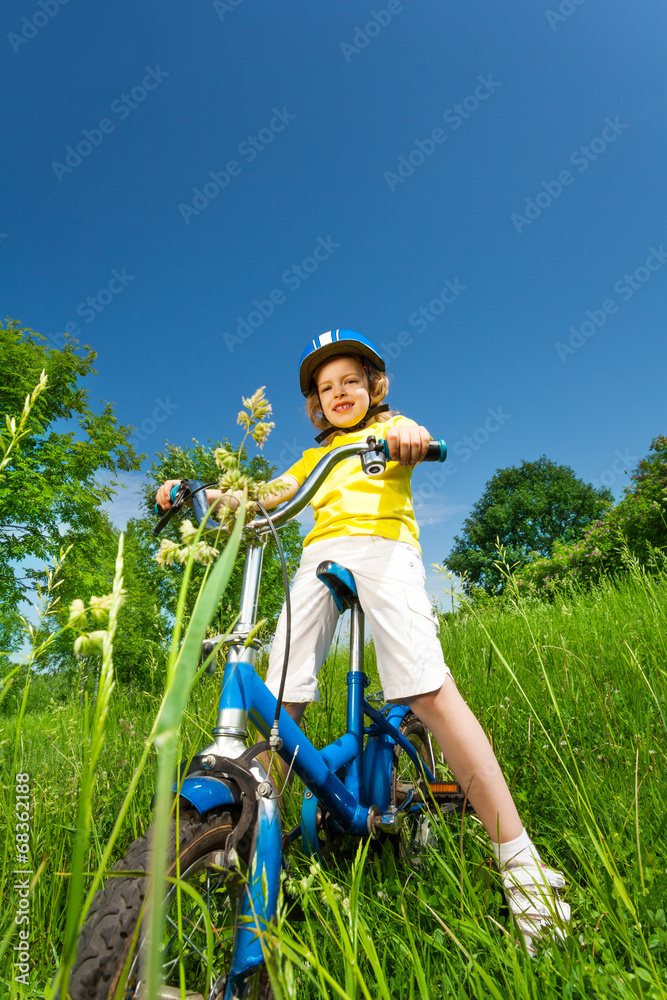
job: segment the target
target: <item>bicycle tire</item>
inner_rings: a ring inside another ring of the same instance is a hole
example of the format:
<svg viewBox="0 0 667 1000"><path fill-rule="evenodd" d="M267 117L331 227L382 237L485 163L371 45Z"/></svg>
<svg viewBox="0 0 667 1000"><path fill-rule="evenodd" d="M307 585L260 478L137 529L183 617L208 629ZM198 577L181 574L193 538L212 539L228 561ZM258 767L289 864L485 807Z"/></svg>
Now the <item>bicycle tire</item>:
<svg viewBox="0 0 667 1000"><path fill-rule="evenodd" d="M181 932L185 945L180 949L177 935L168 933L170 904L176 906L176 889L171 887L166 902L167 913L163 946L163 971L166 986L180 987L179 966L184 965L187 990L208 1000L223 996L232 945L234 905L228 905L234 893L234 880L220 868L221 853L238 817L225 809L213 810L203 816L187 804L181 808L179 816L179 870L177 864L173 820L169 842L168 875L173 878L180 869L180 879L191 882L207 900L216 938L213 970L204 967L200 955L205 937L201 919L194 919L198 911L189 896L181 893ZM96 895L80 935L76 960L71 973L68 993L71 1000L111 1000L128 974L121 997L136 997L141 981L141 934L137 927L146 895L148 882L147 875L126 875L108 879L106 887ZM123 859L115 864L111 871L148 871L151 829L145 835L134 842ZM268 1000L273 996L263 969L248 995ZM242 840L237 847L241 855L244 844Z"/></svg>
<svg viewBox="0 0 667 1000"><path fill-rule="evenodd" d="M429 815L429 807L422 811L409 814L397 838L392 838L395 844L397 854L405 860L418 864L420 856L434 844L435 840ZM410 790L418 787L424 777L403 748L397 743L394 748L391 777L391 805L397 807L401 806ZM433 774L436 770L436 762L435 744L428 728L411 712L407 712L399 728L399 732L411 742L426 765Z"/></svg>

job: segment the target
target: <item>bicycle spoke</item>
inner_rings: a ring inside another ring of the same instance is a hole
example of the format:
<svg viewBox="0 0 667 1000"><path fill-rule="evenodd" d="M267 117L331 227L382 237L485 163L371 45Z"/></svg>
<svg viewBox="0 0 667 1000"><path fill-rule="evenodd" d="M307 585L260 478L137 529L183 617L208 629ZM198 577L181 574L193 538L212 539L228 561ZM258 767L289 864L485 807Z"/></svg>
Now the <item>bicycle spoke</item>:
<svg viewBox="0 0 667 1000"><path fill-rule="evenodd" d="M165 927L174 931L166 941L163 950L163 974L165 983L174 982L180 969L187 963L190 976L198 967L201 978L206 977L206 990L221 979L222 971L217 960L209 968L206 941L205 917L200 906L193 905L180 917L180 931L173 904L175 899L175 892L172 896L172 910L165 915ZM185 873L185 878L189 874L195 878L192 882L203 898L212 923L216 954L225 956L234 938L233 920L229 924L229 917L234 911L227 892L228 873L217 867L213 872L206 866L197 873Z"/></svg>

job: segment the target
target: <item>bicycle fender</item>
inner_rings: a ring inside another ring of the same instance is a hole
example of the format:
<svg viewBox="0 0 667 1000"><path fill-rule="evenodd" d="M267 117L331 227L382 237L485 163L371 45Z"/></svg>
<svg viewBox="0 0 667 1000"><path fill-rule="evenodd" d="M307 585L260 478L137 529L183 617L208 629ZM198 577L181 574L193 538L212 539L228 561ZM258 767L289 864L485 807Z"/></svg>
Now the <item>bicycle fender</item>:
<svg viewBox="0 0 667 1000"><path fill-rule="evenodd" d="M237 804L241 804L241 793L239 788L231 782L212 776L203 776L189 776L185 778L179 790L179 783L174 784L173 788L174 792L184 798L194 806L201 815L218 806Z"/></svg>
<svg viewBox="0 0 667 1000"><path fill-rule="evenodd" d="M361 785L361 802L366 805L375 804L383 811L388 808L391 798L391 778L395 741L390 735L376 731L368 737L364 751ZM398 729L409 710L408 706L395 704L391 708L384 718L393 726Z"/></svg>

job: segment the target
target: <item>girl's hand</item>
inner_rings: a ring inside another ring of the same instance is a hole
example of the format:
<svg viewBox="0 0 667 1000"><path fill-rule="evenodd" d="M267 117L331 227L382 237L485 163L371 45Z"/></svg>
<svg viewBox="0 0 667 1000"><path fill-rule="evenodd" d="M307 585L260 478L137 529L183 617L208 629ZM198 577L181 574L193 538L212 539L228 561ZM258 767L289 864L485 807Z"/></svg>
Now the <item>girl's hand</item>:
<svg viewBox="0 0 667 1000"><path fill-rule="evenodd" d="M167 480L158 490L155 497L158 507L164 510L171 508L172 503L170 496L171 489L175 486L180 485L181 480Z"/></svg>
<svg viewBox="0 0 667 1000"><path fill-rule="evenodd" d="M431 438L429 432L425 427L412 424L399 424L387 430L386 439L389 446L390 458L404 466L414 466L425 458Z"/></svg>

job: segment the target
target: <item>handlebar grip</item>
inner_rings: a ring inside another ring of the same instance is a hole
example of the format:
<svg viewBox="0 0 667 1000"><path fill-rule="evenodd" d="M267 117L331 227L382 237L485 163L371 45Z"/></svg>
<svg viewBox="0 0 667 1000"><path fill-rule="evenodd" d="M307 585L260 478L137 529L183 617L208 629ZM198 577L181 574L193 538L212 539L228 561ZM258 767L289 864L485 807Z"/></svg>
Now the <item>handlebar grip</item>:
<svg viewBox="0 0 667 1000"><path fill-rule="evenodd" d="M431 462L437 462L441 463L445 461L447 457L447 443L442 439L438 440L431 440L424 461Z"/></svg>
<svg viewBox="0 0 667 1000"><path fill-rule="evenodd" d="M447 457L447 446L446 441L442 440L431 440L428 449L427 453L423 460L426 462L444 462ZM385 457L389 460L390 456L388 443L385 439L382 443Z"/></svg>
<svg viewBox="0 0 667 1000"><path fill-rule="evenodd" d="M173 505L179 490L181 484L176 484L178 485L173 486L170 492L170 499ZM154 508L155 514L158 515L165 512L164 511L169 508L160 508L156 502Z"/></svg>

